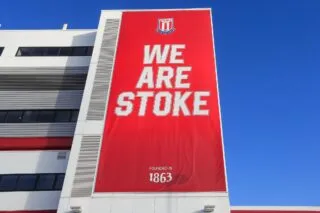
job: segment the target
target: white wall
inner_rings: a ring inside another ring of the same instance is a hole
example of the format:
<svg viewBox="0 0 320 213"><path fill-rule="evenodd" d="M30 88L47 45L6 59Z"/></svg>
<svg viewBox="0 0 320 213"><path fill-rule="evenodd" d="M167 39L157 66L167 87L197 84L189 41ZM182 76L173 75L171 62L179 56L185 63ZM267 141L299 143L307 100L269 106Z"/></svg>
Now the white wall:
<svg viewBox="0 0 320 213"><path fill-rule="evenodd" d="M0 174L13 174L34 173L65 173L69 156L69 151L0 151ZM57 159L58 153L66 153L66 159ZM0 198L0 204L2 201Z"/></svg>
<svg viewBox="0 0 320 213"><path fill-rule="evenodd" d="M42 66L46 67L55 66L88 66L90 61L91 57L87 56L75 57L15 57L18 47L23 46L37 47L38 46L93 46L95 39L96 30L5 30L0 32L0 46L5 48L0 58L0 63L1 67L13 67L38 66Z"/></svg>
<svg viewBox="0 0 320 213"><path fill-rule="evenodd" d="M238 211L243 211L241 210L250 211L289 211L315 211L320 212L320 206L232 206L231 209L233 213L235 213Z"/></svg>
<svg viewBox="0 0 320 213"><path fill-rule="evenodd" d="M35 173L65 173L66 168L69 156L69 151L0 151L0 174L12 174ZM57 209L61 191L41 191L35 192L29 191L31 192L0 192L0 211L29 210L38 210ZM58 153L65 154L66 158L64 159L57 159Z"/></svg>
<svg viewBox="0 0 320 213"><path fill-rule="evenodd" d="M58 212L66 212L70 211L70 206L81 206L82 210L82 213L89 213L93 212L98 213L175 213L202 213L205 205L215 205L215 213L222 213L229 212L229 203L227 194L220 193L162 193L147 194L135 193L112 193L112 194L89 198L74 198L70 200L65 198L61 199Z"/></svg>
<svg viewBox="0 0 320 213"><path fill-rule="evenodd" d="M15 57L16 53L19 47L24 46L36 47L37 46L93 46L95 40L96 30L5 30L0 30L0 47L4 47L4 51L0 57L0 72L3 74L38 74L51 73L56 71L60 73L64 73L64 67L76 67L76 69L68 70L68 72L75 73L81 73L88 71L80 67L89 67L91 56L71 57ZM69 151L0 151L0 174L44 173L65 173L69 156ZM0 192L0 211L27 210L32 210L57 209L61 192L55 191L49 192ZM66 159L60 159L57 158L59 152L66 152ZM33 67L37 68L35 71Z"/></svg>
<svg viewBox="0 0 320 213"><path fill-rule="evenodd" d="M53 210L57 209L58 204L60 196L60 192L58 191L54 191L46 192L48 191L44 191L42 192L1 192L0 195L0 211L4 211L27 210Z"/></svg>

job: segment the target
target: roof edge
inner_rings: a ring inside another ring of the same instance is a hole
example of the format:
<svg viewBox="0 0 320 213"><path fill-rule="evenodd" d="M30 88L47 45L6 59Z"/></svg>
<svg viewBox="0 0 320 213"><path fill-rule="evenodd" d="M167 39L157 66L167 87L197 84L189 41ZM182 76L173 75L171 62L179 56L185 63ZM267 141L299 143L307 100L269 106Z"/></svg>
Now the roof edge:
<svg viewBox="0 0 320 213"><path fill-rule="evenodd" d="M203 10L212 10L212 8L208 7L205 7L201 8L171 8L165 9L167 8L157 9L117 9L113 10L111 9L101 10L101 12L136 12L134 11L139 12L158 11L181 11Z"/></svg>
<svg viewBox="0 0 320 213"><path fill-rule="evenodd" d="M27 32L44 31L57 31L66 32L71 31L75 32L73 31L86 32L95 32L98 30L96 29L65 29L67 30L59 29L0 29L0 33L3 32L13 32L22 31Z"/></svg>
<svg viewBox="0 0 320 213"><path fill-rule="evenodd" d="M254 210L270 210L287 211L319 211L320 213L320 206L231 206L231 210L249 210L247 211Z"/></svg>

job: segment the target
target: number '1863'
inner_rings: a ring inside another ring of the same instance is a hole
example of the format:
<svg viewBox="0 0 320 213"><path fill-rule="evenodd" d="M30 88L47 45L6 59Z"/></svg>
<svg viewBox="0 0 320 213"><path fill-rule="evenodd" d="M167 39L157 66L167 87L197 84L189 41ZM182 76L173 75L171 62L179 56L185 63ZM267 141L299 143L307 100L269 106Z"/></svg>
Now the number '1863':
<svg viewBox="0 0 320 213"><path fill-rule="evenodd" d="M149 181L155 183L167 183L172 181L172 174L170 172L164 173L159 173L155 172L157 173L149 173Z"/></svg>

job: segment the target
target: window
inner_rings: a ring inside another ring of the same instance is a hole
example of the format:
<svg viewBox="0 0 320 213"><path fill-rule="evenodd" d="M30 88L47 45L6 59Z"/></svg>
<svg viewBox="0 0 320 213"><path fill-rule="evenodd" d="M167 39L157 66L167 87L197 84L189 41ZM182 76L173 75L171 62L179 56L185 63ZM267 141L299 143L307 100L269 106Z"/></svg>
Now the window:
<svg viewBox="0 0 320 213"><path fill-rule="evenodd" d="M55 179L55 175L53 174L46 174L44 175L40 175L40 176L37 183L36 189L39 190L49 190L53 189Z"/></svg>
<svg viewBox="0 0 320 213"><path fill-rule="evenodd" d="M87 56L92 56L93 48L94 47L88 47L87 52Z"/></svg>
<svg viewBox="0 0 320 213"><path fill-rule="evenodd" d="M62 188L64 180L65 175L63 174L61 174L56 177L56 181L54 189L58 190L62 190Z"/></svg>
<svg viewBox="0 0 320 213"><path fill-rule="evenodd" d="M25 111L19 110L0 110L0 123L44 123L65 122L76 122L77 120L78 114L78 110L72 109L68 109L70 110L23 110Z"/></svg>
<svg viewBox="0 0 320 213"><path fill-rule="evenodd" d="M59 54L60 48L58 47L48 47L47 49L46 56L58 56Z"/></svg>
<svg viewBox="0 0 320 213"><path fill-rule="evenodd" d="M32 54L33 48L25 48L21 47L23 48L19 48L17 53L16 56L32 56Z"/></svg>
<svg viewBox="0 0 320 213"><path fill-rule="evenodd" d="M73 47L19 47L16 56L24 57L25 56L91 56L92 54L93 47L91 46L75 46Z"/></svg>
<svg viewBox="0 0 320 213"><path fill-rule="evenodd" d="M16 175L3 175L1 178L0 187L0 191L10 191L15 190L17 181L18 180L18 176Z"/></svg>
<svg viewBox="0 0 320 213"><path fill-rule="evenodd" d="M72 47L63 47L65 48L61 48L60 51L59 56L70 56L72 52Z"/></svg>
<svg viewBox="0 0 320 213"><path fill-rule="evenodd" d="M4 123L6 121L7 111L0 111L0 123Z"/></svg>
<svg viewBox="0 0 320 213"><path fill-rule="evenodd" d="M2 55L4 48L5 47L0 47L0 57Z"/></svg>
<svg viewBox="0 0 320 213"><path fill-rule="evenodd" d="M58 191L62 189L64 178L65 175L60 173L54 174L56 173L51 173L49 174L10 174L0 175L0 191Z"/></svg>
<svg viewBox="0 0 320 213"><path fill-rule="evenodd" d="M38 48L34 47L36 48L31 48L31 55L34 56L41 56L45 55L46 48Z"/></svg>
<svg viewBox="0 0 320 213"><path fill-rule="evenodd" d="M16 188L17 191L24 191L33 190L35 187L37 176L32 174L33 175L27 174L29 175L20 175Z"/></svg>
<svg viewBox="0 0 320 213"><path fill-rule="evenodd" d="M54 121L55 111L51 110L44 110L39 112L38 121L39 122L49 123Z"/></svg>
<svg viewBox="0 0 320 213"><path fill-rule="evenodd" d="M78 118L78 115L79 111L78 110L74 110L72 113L71 120L71 122L77 122Z"/></svg>
<svg viewBox="0 0 320 213"><path fill-rule="evenodd" d="M57 111L55 117L55 122L69 122L70 120L71 111L67 110L59 110L61 111Z"/></svg>
<svg viewBox="0 0 320 213"><path fill-rule="evenodd" d="M25 111L23 114L22 122L25 123L33 123L37 122L37 120L39 112L34 110L28 110L30 111Z"/></svg>
<svg viewBox="0 0 320 213"><path fill-rule="evenodd" d="M20 123L22 121L22 117L23 111L10 111L7 113L6 122L7 123Z"/></svg>
<svg viewBox="0 0 320 213"><path fill-rule="evenodd" d="M73 47L72 52L72 56L81 56L86 55L87 48L85 47Z"/></svg>

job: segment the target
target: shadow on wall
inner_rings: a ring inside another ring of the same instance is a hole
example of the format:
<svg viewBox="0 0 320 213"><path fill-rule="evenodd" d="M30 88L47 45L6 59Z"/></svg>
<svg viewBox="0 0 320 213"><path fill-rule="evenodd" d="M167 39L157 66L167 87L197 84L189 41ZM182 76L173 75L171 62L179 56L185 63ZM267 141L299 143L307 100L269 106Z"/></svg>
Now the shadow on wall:
<svg viewBox="0 0 320 213"><path fill-rule="evenodd" d="M68 160L68 154L69 150L51 150L47 152L41 152L36 168L37 173L41 173L43 171L47 171L44 173L65 173L67 168ZM26 200L24 209L33 210L56 210L58 207L61 191L45 191L43 192L30 192ZM87 56L81 56L79 57L68 57L65 67L55 67L59 72L65 76L68 75L85 75L87 74L91 58ZM56 109L79 109L82 100L83 90L59 90L56 100ZM52 123L48 129L47 134L48 137L73 137L74 131L77 123L68 122L70 123ZM96 32L89 33L86 33L79 35L73 37L72 46L93 46L94 44ZM53 156L48 159L48 152L50 152ZM62 83L66 83L65 78L63 78ZM52 160L59 161L53 163ZM52 75L53 73L47 73Z"/></svg>

